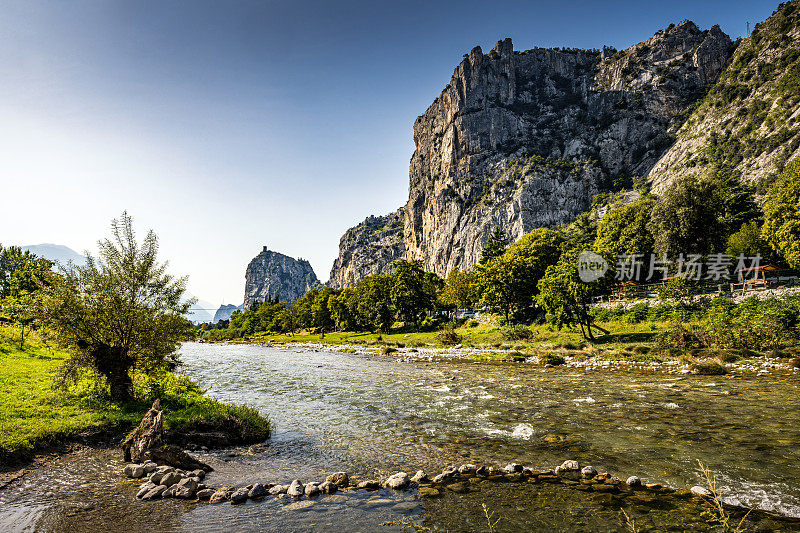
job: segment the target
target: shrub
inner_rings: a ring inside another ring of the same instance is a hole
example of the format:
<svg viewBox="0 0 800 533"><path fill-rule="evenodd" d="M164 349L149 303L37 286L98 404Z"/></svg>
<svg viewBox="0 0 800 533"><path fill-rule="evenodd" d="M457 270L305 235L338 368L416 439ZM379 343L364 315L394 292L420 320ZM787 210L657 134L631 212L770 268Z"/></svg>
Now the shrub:
<svg viewBox="0 0 800 533"><path fill-rule="evenodd" d="M637 324L647 320L649 313L649 308L648 304L644 303L640 303L632 307L625 315L625 321L631 324Z"/></svg>
<svg viewBox="0 0 800 533"><path fill-rule="evenodd" d="M547 354L539 358L540 364L544 365L548 365L557 366L565 364L565 360L562 356L554 354Z"/></svg>
<svg viewBox="0 0 800 533"><path fill-rule="evenodd" d="M471 320L468 322L468 326L471 328L477 327L479 324L480 323L476 320Z"/></svg>
<svg viewBox="0 0 800 533"><path fill-rule="evenodd" d="M701 375L722 375L727 373L727 369L716 361L708 360L700 360L702 361L697 361L689 365L689 368L693 373Z"/></svg>
<svg viewBox="0 0 800 533"><path fill-rule="evenodd" d="M444 345L454 345L462 343L463 337L458 334L452 326L448 326L443 329L437 336L437 340Z"/></svg>
<svg viewBox="0 0 800 533"><path fill-rule="evenodd" d="M529 328L522 325L517 325L505 328L503 332L503 339L513 341L518 340L530 340L533 336L533 332Z"/></svg>

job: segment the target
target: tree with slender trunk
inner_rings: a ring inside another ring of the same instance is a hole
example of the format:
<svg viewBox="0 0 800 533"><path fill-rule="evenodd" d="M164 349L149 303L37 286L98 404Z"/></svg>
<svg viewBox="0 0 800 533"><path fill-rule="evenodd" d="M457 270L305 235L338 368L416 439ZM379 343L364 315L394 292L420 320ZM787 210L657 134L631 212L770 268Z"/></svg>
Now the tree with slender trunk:
<svg viewBox="0 0 800 533"><path fill-rule="evenodd" d="M60 344L69 350L71 356L61 369L60 382L65 386L75 382L89 369L102 376L107 384L113 401L124 402L132 399L132 372L152 373L172 363L178 346L191 333L191 323L183 316L194 302L183 299L187 278L176 278L166 272L169 264L157 262L158 237L150 230L141 243L137 242L130 217L125 211L121 218L111 221L111 238L98 241L99 259L87 254L87 263L82 266L70 265L62 269L62 277L46 291L43 308L43 320Z"/></svg>

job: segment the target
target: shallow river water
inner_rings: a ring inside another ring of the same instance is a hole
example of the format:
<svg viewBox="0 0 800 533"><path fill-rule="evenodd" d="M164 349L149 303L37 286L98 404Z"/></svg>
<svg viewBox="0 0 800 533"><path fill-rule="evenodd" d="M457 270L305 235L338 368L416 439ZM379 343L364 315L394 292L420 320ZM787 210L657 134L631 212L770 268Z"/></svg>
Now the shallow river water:
<svg viewBox="0 0 800 533"><path fill-rule="evenodd" d="M322 480L330 471L345 470L363 479L422 468L435 473L448 464L471 463L503 466L511 461L546 470L570 458L622 477L637 475L647 482L683 488L702 483L697 460L710 466L727 501L786 516L800 517L800 375L776 372L770 375L688 376L658 371L547 369L525 364L480 364L464 361L401 361L395 358L262 346L185 344L180 353L184 371L220 400L252 405L271 417L277 431L264 445L200 454L216 470L206 480L212 486L243 486L257 481L288 483L291 479ZM302 531L332 528L348 531L400 531L404 520L452 531L488 529L482 503L499 519L497 530L623 531L622 509L644 530L704 530L698 501L664 498L655 502L635 496L609 502L562 485L479 484L467 495L449 493L442 499L421 500L415 493L349 491L301 505L275 499L240 506L191 504L172 500L146 503L132 499L137 485L122 479L119 453L112 450L91 450L64 458L0 491L0 530L107 531L123 528L127 531ZM749 524L754 530L797 530L800 526L754 513Z"/></svg>

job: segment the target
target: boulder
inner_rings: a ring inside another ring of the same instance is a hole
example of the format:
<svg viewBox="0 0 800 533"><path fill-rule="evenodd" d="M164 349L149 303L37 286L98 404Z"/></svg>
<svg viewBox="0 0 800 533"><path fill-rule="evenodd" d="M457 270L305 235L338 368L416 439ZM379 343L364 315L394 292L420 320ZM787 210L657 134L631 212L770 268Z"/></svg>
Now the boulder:
<svg viewBox="0 0 800 533"><path fill-rule="evenodd" d="M627 478L626 483L629 487L640 487L642 484L641 479L637 476L634 475Z"/></svg>
<svg viewBox="0 0 800 533"><path fill-rule="evenodd" d="M138 479L144 476L145 472L143 465L137 464L127 464L123 470L123 474L130 478Z"/></svg>
<svg viewBox="0 0 800 533"><path fill-rule="evenodd" d="M232 504L239 504L244 502L248 499L249 495L249 490L245 487L234 490L230 496L230 500Z"/></svg>
<svg viewBox="0 0 800 533"><path fill-rule="evenodd" d="M713 497L713 493L708 489L704 487L700 486L694 486L690 488L690 492L694 495L699 497L708 498Z"/></svg>
<svg viewBox="0 0 800 533"><path fill-rule="evenodd" d="M275 485L268 490L269 494L272 495L284 494L287 492L288 486L282 485Z"/></svg>
<svg viewBox="0 0 800 533"><path fill-rule="evenodd" d="M161 498L163 493L169 488L163 485L159 485L152 489L141 498L146 501L150 501L156 499Z"/></svg>
<svg viewBox="0 0 800 533"><path fill-rule="evenodd" d="M221 490L213 493L210 497L209 502L212 504L221 503L228 500L233 492L225 490Z"/></svg>
<svg viewBox="0 0 800 533"><path fill-rule="evenodd" d="M384 483L384 487L396 490L402 490L409 486L410 480L409 475L405 472L398 472L389 477Z"/></svg>
<svg viewBox="0 0 800 533"><path fill-rule="evenodd" d="M198 487L198 483L192 478L185 478L180 480L177 484L174 489L174 497L181 499L190 499L194 498Z"/></svg>
<svg viewBox="0 0 800 533"><path fill-rule="evenodd" d="M159 482L163 479L164 475L163 473L156 471L152 473L151 473L149 477L149 481L157 485L161 483Z"/></svg>
<svg viewBox="0 0 800 533"><path fill-rule="evenodd" d="M160 478L160 483L169 487L170 486L179 482L183 479L181 475L175 472L169 472L164 475Z"/></svg>
<svg viewBox="0 0 800 533"><path fill-rule="evenodd" d="M476 473L477 469L476 465L470 464L463 464L465 465L461 465L458 469L459 474L464 475L470 475Z"/></svg>
<svg viewBox="0 0 800 533"><path fill-rule="evenodd" d="M349 475L345 472L337 472L327 476L326 481L334 483L337 487L341 488L345 488L349 486Z"/></svg>
<svg viewBox="0 0 800 533"><path fill-rule="evenodd" d="M158 465L155 463L151 461L147 461L141 466L143 466L145 474L149 474L153 472L157 469Z"/></svg>
<svg viewBox="0 0 800 533"><path fill-rule="evenodd" d="M144 454L147 450L158 447L162 444L163 438L163 419L162 412L160 408L160 400L156 399L151 407L145 415L136 430L127 436L122 444L123 453L126 461L140 462L145 457Z"/></svg>
<svg viewBox="0 0 800 533"><path fill-rule="evenodd" d="M201 481L205 478L206 474L207 473L203 470L201 469L197 469L190 472L190 473L193 477L197 477Z"/></svg>
<svg viewBox="0 0 800 533"><path fill-rule="evenodd" d="M211 497L215 492L215 490L211 489L201 489L203 490L198 490L196 497L200 500L209 500Z"/></svg>
<svg viewBox="0 0 800 533"><path fill-rule="evenodd" d="M428 481L428 479L427 475L423 470L419 470L411 477L411 481L415 483L424 483L424 482Z"/></svg>
<svg viewBox="0 0 800 533"><path fill-rule="evenodd" d="M319 487L322 492L326 494L333 494L337 492L338 488L336 484L331 481L326 481L322 483Z"/></svg>
<svg viewBox="0 0 800 533"><path fill-rule="evenodd" d="M368 490L377 490L381 488L381 486L379 482L375 480L364 480L366 481L359 482L356 486L357 489Z"/></svg>
<svg viewBox="0 0 800 533"><path fill-rule="evenodd" d="M303 496L304 492L304 486L298 479L294 479L291 483L287 489L286 493L290 496L298 498Z"/></svg>
<svg viewBox="0 0 800 533"><path fill-rule="evenodd" d="M592 466L586 466L582 469L581 470L581 474L583 478L588 479L594 478L598 473L596 469Z"/></svg>
<svg viewBox="0 0 800 533"><path fill-rule="evenodd" d="M147 482L143 484L142 484L139 490L136 495L137 498L142 498L151 490L157 486L158 485L152 482Z"/></svg>
<svg viewBox="0 0 800 533"><path fill-rule="evenodd" d="M267 488L263 484L259 483L255 483L249 491L248 497L253 500L265 497L268 493Z"/></svg>
<svg viewBox="0 0 800 533"><path fill-rule="evenodd" d="M214 470L208 465L192 457L182 450L174 446L163 446L159 448L145 450L143 456L157 463L169 465L176 468L188 471L201 470L205 472L210 472Z"/></svg>
<svg viewBox="0 0 800 533"><path fill-rule="evenodd" d="M309 483L304 486L304 492L307 497L311 498L320 495L321 491L317 483Z"/></svg>
<svg viewBox="0 0 800 533"><path fill-rule="evenodd" d="M510 473L508 474L517 473L521 473L523 470L523 466L515 463L510 463L512 464L509 464L503 469L505 473Z"/></svg>

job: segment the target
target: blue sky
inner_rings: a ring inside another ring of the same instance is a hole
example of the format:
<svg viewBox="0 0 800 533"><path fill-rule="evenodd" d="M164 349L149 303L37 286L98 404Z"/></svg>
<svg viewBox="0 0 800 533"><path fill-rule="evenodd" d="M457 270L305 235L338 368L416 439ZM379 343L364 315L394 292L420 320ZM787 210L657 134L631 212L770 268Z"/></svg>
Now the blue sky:
<svg viewBox="0 0 800 533"><path fill-rule="evenodd" d="M499 38L512 37L517 51L539 46L598 48L609 44L621 49L648 38L659 29L687 18L706 29L715 23L734 38L745 34L745 23L765 20L777 6L776 2L754 1L456 2L141 1L0 1L0 154L0 244L59 243L82 252L107 234L109 221L127 208L141 232L151 227L161 236L162 253L177 274L189 274L191 292L214 303L242 303L245 266L264 244L277 251L309 259L320 280L327 280L342 232L371 214L386 214L406 201L408 164L413 150L412 125L445 86L462 55L478 44L487 52Z"/></svg>

